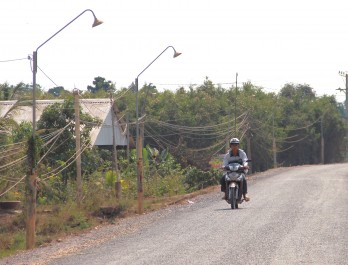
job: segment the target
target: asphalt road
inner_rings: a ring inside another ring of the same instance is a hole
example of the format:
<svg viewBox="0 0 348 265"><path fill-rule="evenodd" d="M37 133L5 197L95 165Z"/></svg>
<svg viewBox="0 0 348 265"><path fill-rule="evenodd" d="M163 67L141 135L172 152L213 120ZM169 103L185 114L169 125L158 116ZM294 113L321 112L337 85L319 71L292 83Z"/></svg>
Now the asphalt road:
<svg viewBox="0 0 348 265"><path fill-rule="evenodd" d="M242 204L238 210L231 210L229 205L221 199L222 194L215 192L197 197L185 205L168 208L159 212L157 217L128 232L117 236L107 241L68 255L52 258L40 264L62 264L66 265L85 264L162 264L279 264L348 264L348 164L336 164L334 165L303 166L284 169L253 178L249 183L250 202Z"/></svg>

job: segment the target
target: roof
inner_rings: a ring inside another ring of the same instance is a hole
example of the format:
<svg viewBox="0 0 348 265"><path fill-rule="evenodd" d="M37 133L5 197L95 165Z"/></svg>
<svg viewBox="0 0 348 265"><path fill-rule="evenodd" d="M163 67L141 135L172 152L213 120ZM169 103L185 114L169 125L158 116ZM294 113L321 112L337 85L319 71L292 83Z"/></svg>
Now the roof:
<svg viewBox="0 0 348 265"><path fill-rule="evenodd" d="M100 127L94 127L91 132L91 141L92 145L103 146L113 145L112 134L113 136L112 127L112 119L110 99L80 99L80 105L83 112L89 114L93 117L98 118L103 121ZM19 123L23 121L32 122L33 117L32 110L32 106L21 106L12 114L12 118ZM124 124L124 122L117 118L116 119L114 123L116 145L121 146L127 145L127 138L125 126L121 126L120 122ZM56 103L63 103L65 100L36 100L36 121L39 120L45 108ZM6 114L17 101L0 101L0 117L4 117ZM113 108L117 117L117 109Z"/></svg>

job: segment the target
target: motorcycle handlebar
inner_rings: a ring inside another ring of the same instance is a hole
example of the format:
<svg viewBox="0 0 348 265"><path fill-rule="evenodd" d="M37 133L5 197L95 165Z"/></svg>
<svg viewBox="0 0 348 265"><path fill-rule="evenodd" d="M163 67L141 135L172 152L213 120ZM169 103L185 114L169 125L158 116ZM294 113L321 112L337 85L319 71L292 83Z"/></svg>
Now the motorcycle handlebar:
<svg viewBox="0 0 348 265"><path fill-rule="evenodd" d="M241 166L240 165L239 170L242 170L249 169L249 166ZM229 170L230 169L229 166L222 166L221 169L225 170Z"/></svg>

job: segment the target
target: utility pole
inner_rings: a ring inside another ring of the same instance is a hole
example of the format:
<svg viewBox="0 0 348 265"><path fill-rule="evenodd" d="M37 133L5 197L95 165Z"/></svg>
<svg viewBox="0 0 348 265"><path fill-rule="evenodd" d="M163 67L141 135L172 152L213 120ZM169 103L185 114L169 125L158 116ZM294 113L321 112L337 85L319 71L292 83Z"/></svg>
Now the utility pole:
<svg viewBox="0 0 348 265"><path fill-rule="evenodd" d="M248 159L252 160L251 147L251 134L250 127L248 128L247 139L247 153ZM252 165L250 165L249 168L249 173L251 174L253 172L252 167Z"/></svg>
<svg viewBox="0 0 348 265"><path fill-rule="evenodd" d="M324 137L323 133L324 135L323 130L323 115L321 118L321 163L324 164Z"/></svg>
<svg viewBox="0 0 348 265"><path fill-rule="evenodd" d="M113 141L113 153L112 151L113 157L113 170L114 170L117 177L117 179L115 185L116 195L116 199L120 199L121 197L121 188L120 175L118 171L117 160L117 149L115 135L115 121L114 102L112 92L110 92L110 96L111 106L110 110L111 110L112 131Z"/></svg>
<svg viewBox="0 0 348 265"><path fill-rule="evenodd" d="M37 174L35 169L33 166L32 172L30 172L26 178L27 186L26 184L27 190L27 210L26 231L26 249L33 249L35 246L36 214L36 200L37 190L36 186L37 182L36 183ZM35 151L32 151L33 158L32 164L35 160L34 155L35 157ZM35 143L31 143L33 148ZM34 141L34 137L32 140Z"/></svg>
<svg viewBox="0 0 348 265"><path fill-rule="evenodd" d="M274 168L277 168L277 155L276 142L274 128L274 115L273 113L272 119L273 123L272 130L273 141L272 148L273 154Z"/></svg>
<svg viewBox="0 0 348 265"><path fill-rule="evenodd" d="M346 119L348 119L348 72L339 71L339 74L344 77L345 77L345 89L338 88L337 90L341 91L345 91L346 96L345 103L346 115Z"/></svg>
<svg viewBox="0 0 348 265"><path fill-rule="evenodd" d="M26 226L26 249L33 249L35 246L36 217L36 202L37 190L36 183L37 185L36 177L37 179L36 158L36 122L36 93L35 95L37 64L37 53L38 52L34 51L33 56L33 107L32 112L33 116L32 123L32 135L31 139L28 144L28 158L30 166L30 170L26 177L26 205L27 211Z"/></svg>
<svg viewBox="0 0 348 265"><path fill-rule="evenodd" d="M139 118L140 127L137 144L137 151L138 159L137 163L138 173L138 213L141 214L144 212L143 199L144 198L143 185L144 172L143 167L143 142L144 128L144 124L145 116L143 116Z"/></svg>
<svg viewBox="0 0 348 265"><path fill-rule="evenodd" d="M235 94L235 136L233 137L237 137L237 90L238 92L237 83L238 73L236 73L236 79Z"/></svg>
<svg viewBox="0 0 348 265"><path fill-rule="evenodd" d="M81 155L80 130L80 110L79 97L79 93L78 89L74 89L73 91L74 99L75 119L75 128L76 148L76 175L77 195L77 204L80 209L82 197L82 187L81 166Z"/></svg>
<svg viewBox="0 0 348 265"><path fill-rule="evenodd" d="M348 122L348 72L339 71L339 73L340 75L345 77L345 89L338 88L337 90L342 91L346 90L345 91L346 96L345 103L345 117ZM347 158L347 153L348 155L347 149L346 147L346 160ZM344 136L347 138L348 138L348 135Z"/></svg>
<svg viewBox="0 0 348 265"><path fill-rule="evenodd" d="M227 137L226 142L225 154L226 153L229 151L230 147L230 142L229 144L231 133L231 108L229 112L228 125L228 133L226 139Z"/></svg>
<svg viewBox="0 0 348 265"><path fill-rule="evenodd" d="M129 138L130 140L129 136L130 138L129 129L129 113L127 113L126 116L126 122L127 138L127 161L129 166L130 158L130 145Z"/></svg>

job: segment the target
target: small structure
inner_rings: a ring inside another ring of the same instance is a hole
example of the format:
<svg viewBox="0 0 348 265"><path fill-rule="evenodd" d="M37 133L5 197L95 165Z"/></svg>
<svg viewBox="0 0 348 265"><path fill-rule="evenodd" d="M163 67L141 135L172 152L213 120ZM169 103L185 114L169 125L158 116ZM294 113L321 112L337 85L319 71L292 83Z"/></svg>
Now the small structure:
<svg viewBox="0 0 348 265"><path fill-rule="evenodd" d="M115 142L117 146L127 146L128 142L127 135L127 126L123 120L118 117L117 108L115 105L111 107L110 99L81 99L80 103L82 111L100 119L102 123L100 127L94 127L91 132L91 144L95 146L113 146L112 131L112 109L114 110L116 119L114 122L115 136ZM32 106L21 106L13 113L12 118L18 123L25 121L32 122ZM65 100L36 100L36 120L39 120L45 108L56 103L63 103ZM0 101L0 117L3 117L14 105L17 101Z"/></svg>
<svg viewBox="0 0 348 265"><path fill-rule="evenodd" d="M0 209L7 210L15 210L19 208L20 207L20 203L22 202L19 201L0 201Z"/></svg>

